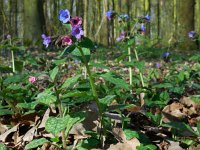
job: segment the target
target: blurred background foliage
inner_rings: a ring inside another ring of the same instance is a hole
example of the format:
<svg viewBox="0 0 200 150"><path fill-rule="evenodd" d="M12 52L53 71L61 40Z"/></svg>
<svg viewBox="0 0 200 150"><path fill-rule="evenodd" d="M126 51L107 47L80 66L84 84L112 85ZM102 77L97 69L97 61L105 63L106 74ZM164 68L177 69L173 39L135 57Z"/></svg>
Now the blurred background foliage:
<svg viewBox="0 0 200 150"><path fill-rule="evenodd" d="M197 49L195 42L188 41L187 32L194 30L198 33L200 32L200 0L0 0L0 39L4 39L9 34L13 37L17 37L22 38L24 42L31 43L36 43L38 40L41 41L41 34L44 33L48 35L55 35L64 34L65 30L62 26L58 19L58 14L60 9L69 9L72 16L81 16L84 21L84 26L85 34L96 42L108 46L114 45L119 34L118 28L119 24L116 20L112 22L106 21L105 12L109 10L113 10L119 13L126 13L133 17L143 16L147 14L151 15L151 22L147 28L148 32L147 34L150 40L151 45L158 48L168 47L175 48L182 51L186 50Z"/></svg>

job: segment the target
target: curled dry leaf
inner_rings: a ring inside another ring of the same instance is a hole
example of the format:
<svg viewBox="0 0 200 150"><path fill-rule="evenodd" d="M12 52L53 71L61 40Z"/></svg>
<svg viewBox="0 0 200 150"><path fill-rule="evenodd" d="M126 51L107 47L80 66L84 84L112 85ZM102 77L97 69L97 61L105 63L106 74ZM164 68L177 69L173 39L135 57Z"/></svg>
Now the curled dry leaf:
<svg viewBox="0 0 200 150"><path fill-rule="evenodd" d="M19 126L19 124L16 125L10 129L8 130L4 133L0 135L0 142L2 142L11 141L11 140L7 138L9 137L10 139L9 135L17 131ZM11 136L11 138L12 138L12 137Z"/></svg>
<svg viewBox="0 0 200 150"><path fill-rule="evenodd" d="M0 123L0 135L4 133L8 130L8 127L7 126Z"/></svg>
<svg viewBox="0 0 200 150"><path fill-rule="evenodd" d="M184 107L184 105L183 104L174 102L174 103L171 104L166 106L162 111L162 112L164 116L163 120L164 122L175 121L179 121L185 118L186 116L187 118L188 113L188 109Z"/></svg>
<svg viewBox="0 0 200 150"><path fill-rule="evenodd" d="M199 111L200 109L200 103L199 102L195 102L189 97L184 97L180 99L180 103L181 103L186 107L189 109L190 115L200 113Z"/></svg>

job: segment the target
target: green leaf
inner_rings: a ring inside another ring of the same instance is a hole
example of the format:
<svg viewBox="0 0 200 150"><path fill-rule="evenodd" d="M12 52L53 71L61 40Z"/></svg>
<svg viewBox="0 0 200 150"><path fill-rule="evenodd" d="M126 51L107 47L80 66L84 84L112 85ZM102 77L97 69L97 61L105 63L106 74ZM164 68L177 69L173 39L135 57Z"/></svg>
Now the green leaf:
<svg viewBox="0 0 200 150"><path fill-rule="evenodd" d="M0 65L0 72L5 73L11 73L12 72L12 68L11 68L8 66L6 66Z"/></svg>
<svg viewBox="0 0 200 150"><path fill-rule="evenodd" d="M25 80L25 75L16 75L8 77L4 80L4 84L16 83L21 82Z"/></svg>
<svg viewBox="0 0 200 150"><path fill-rule="evenodd" d="M73 92L69 92L66 94L62 95L62 99L72 97L78 97L76 96L82 97L87 96L87 93L86 92L74 91Z"/></svg>
<svg viewBox="0 0 200 150"><path fill-rule="evenodd" d="M74 44L72 45L71 45L65 48L61 54L60 56L65 56L72 52L76 47Z"/></svg>
<svg viewBox="0 0 200 150"><path fill-rule="evenodd" d="M7 150L7 148L4 144L0 144L0 150Z"/></svg>
<svg viewBox="0 0 200 150"><path fill-rule="evenodd" d="M132 46L135 42L135 39L134 38L130 38L128 41L128 46Z"/></svg>
<svg viewBox="0 0 200 150"><path fill-rule="evenodd" d="M15 69L20 72L22 72L24 66L24 62L22 61L15 61Z"/></svg>
<svg viewBox="0 0 200 150"><path fill-rule="evenodd" d="M166 92L162 92L159 96L160 101L165 101L167 103L169 101L170 97L168 93L169 92L164 91Z"/></svg>
<svg viewBox="0 0 200 150"><path fill-rule="evenodd" d="M59 65L66 62L66 58L62 59L54 60L53 63L58 66Z"/></svg>
<svg viewBox="0 0 200 150"><path fill-rule="evenodd" d="M85 119L85 114L81 112L82 113L78 113L78 116L72 116L68 115L63 118L51 117L48 118L46 122L45 127L46 131L47 131L55 135L56 135L63 130L66 129L65 132L65 133L67 136L69 132L73 126L75 124L79 122L80 122Z"/></svg>
<svg viewBox="0 0 200 150"><path fill-rule="evenodd" d="M48 140L44 138L39 138L41 139L35 139L25 146L25 149L27 150L31 149L36 148L39 146L41 146L45 143L50 142Z"/></svg>
<svg viewBox="0 0 200 150"><path fill-rule="evenodd" d="M168 123L162 125L162 126L167 127L173 128L181 132L179 132L181 135L182 131L186 131L186 130L193 134L193 135L198 136L198 134L188 125L182 122L177 122L173 121Z"/></svg>
<svg viewBox="0 0 200 150"><path fill-rule="evenodd" d="M81 54L80 50L78 48L74 48L76 49L72 52L72 56L73 56L78 59L81 60L82 63L84 63L84 61ZM82 50L86 58L86 61L89 62L90 58L90 49L86 48L82 48Z"/></svg>
<svg viewBox="0 0 200 150"><path fill-rule="evenodd" d="M137 150L157 150L157 147L156 146L151 144L149 145L145 145L145 147L142 143L141 145L136 147Z"/></svg>
<svg viewBox="0 0 200 150"><path fill-rule="evenodd" d="M85 113L81 112L79 112L73 115L74 116L67 115L64 120L66 125L65 135L68 135L69 133L69 132L73 126L74 125L77 123L78 123L84 120L85 118Z"/></svg>
<svg viewBox="0 0 200 150"><path fill-rule="evenodd" d="M136 131L134 131L130 129L123 129L124 132L126 136L126 139L129 140L133 138L137 138L141 143L146 144L150 144L151 142L148 137L144 134Z"/></svg>
<svg viewBox="0 0 200 150"><path fill-rule="evenodd" d="M138 132L134 131L130 129L125 129L123 130L126 136L127 141L128 140L131 140L133 137L134 139L134 137L139 139L139 135Z"/></svg>
<svg viewBox="0 0 200 150"><path fill-rule="evenodd" d="M64 119L64 118L49 117L46 122L45 127L46 131L47 131L55 135L56 135L61 131L64 129L65 129L66 125Z"/></svg>
<svg viewBox="0 0 200 150"><path fill-rule="evenodd" d="M104 80L108 81L116 85L116 88L123 88L127 90L129 90L129 85L122 79L114 77L111 73L105 73L107 74L99 75L104 78Z"/></svg>
<svg viewBox="0 0 200 150"><path fill-rule="evenodd" d="M104 112L105 110L106 112L106 109L110 103L114 100L115 96L116 95L107 95L107 96L101 99L99 100L101 101L99 101Z"/></svg>
<svg viewBox="0 0 200 150"><path fill-rule="evenodd" d="M197 129L200 136L200 121L198 121L197 125Z"/></svg>
<svg viewBox="0 0 200 150"><path fill-rule="evenodd" d="M151 87L156 88L170 88L175 87L170 83L163 83L161 84L154 85Z"/></svg>
<svg viewBox="0 0 200 150"><path fill-rule="evenodd" d="M138 61L136 62L124 62L124 64L130 67L135 67L140 70L141 73L144 68L145 64L145 62L143 61Z"/></svg>
<svg viewBox="0 0 200 150"><path fill-rule="evenodd" d="M148 149L146 150L157 150L157 147L156 146L151 144L152 145L146 145L144 146Z"/></svg>
<svg viewBox="0 0 200 150"><path fill-rule="evenodd" d="M30 110L34 110L38 103L36 102L32 102L30 103L18 103L16 107L21 108L27 109Z"/></svg>
<svg viewBox="0 0 200 150"><path fill-rule="evenodd" d="M59 70L58 66L57 66L51 71L50 72L50 77L52 81L54 81L57 74Z"/></svg>
<svg viewBox="0 0 200 150"><path fill-rule="evenodd" d="M66 88L68 88L73 85L77 83L77 82L81 76L82 75L77 75L77 76L69 78L65 81L61 87L61 89Z"/></svg>
<svg viewBox="0 0 200 150"><path fill-rule="evenodd" d="M81 41L81 43L80 41L78 45L81 47L82 47L90 49L94 49L95 48L93 43L92 40L88 39L90 38L84 37Z"/></svg>
<svg viewBox="0 0 200 150"><path fill-rule="evenodd" d="M0 116L6 115L10 115L13 114L13 111L6 109L0 109Z"/></svg>
<svg viewBox="0 0 200 150"><path fill-rule="evenodd" d="M188 146L189 146L195 143L195 141L190 139L181 139L181 143L183 143Z"/></svg>
<svg viewBox="0 0 200 150"><path fill-rule="evenodd" d="M54 96L52 91L49 89L47 89L43 92L38 94L36 98L37 102L42 103L48 105L52 104L52 103L56 102L56 96Z"/></svg>

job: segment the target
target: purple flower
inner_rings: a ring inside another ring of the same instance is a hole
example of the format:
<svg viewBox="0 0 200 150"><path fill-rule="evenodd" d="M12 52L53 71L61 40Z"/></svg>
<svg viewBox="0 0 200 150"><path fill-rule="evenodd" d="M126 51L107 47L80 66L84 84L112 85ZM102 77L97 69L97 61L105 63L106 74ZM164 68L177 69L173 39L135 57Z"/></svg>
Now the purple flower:
<svg viewBox="0 0 200 150"><path fill-rule="evenodd" d="M143 33L144 32L146 31L146 28L144 24L142 22L140 29Z"/></svg>
<svg viewBox="0 0 200 150"><path fill-rule="evenodd" d="M42 34L41 36L43 39L43 43L46 47L47 48L51 42L51 37L49 36L44 35L46 34Z"/></svg>
<svg viewBox="0 0 200 150"><path fill-rule="evenodd" d="M188 37L192 39L196 38L198 36L196 32L195 31L191 31L188 33Z"/></svg>
<svg viewBox="0 0 200 150"><path fill-rule="evenodd" d="M161 68L161 64L160 63L156 63L156 68L159 68L157 69Z"/></svg>
<svg viewBox="0 0 200 150"><path fill-rule="evenodd" d="M151 19L149 15L147 14L143 19L149 22L150 22L150 18Z"/></svg>
<svg viewBox="0 0 200 150"><path fill-rule="evenodd" d="M74 36L78 39L80 39L84 34L84 32L81 26L76 26L72 28L72 36Z"/></svg>
<svg viewBox="0 0 200 150"><path fill-rule="evenodd" d="M118 42L119 42L123 39L121 37L117 37L116 40Z"/></svg>
<svg viewBox="0 0 200 150"><path fill-rule="evenodd" d="M68 66L68 70L69 68L71 70L73 67L70 63Z"/></svg>
<svg viewBox="0 0 200 150"><path fill-rule="evenodd" d="M73 27L77 26L82 25L82 18L76 16L76 17L71 18L70 22L72 26Z"/></svg>
<svg viewBox="0 0 200 150"><path fill-rule="evenodd" d="M69 46L67 45L71 45L73 41L72 40L70 36L65 36L63 37L62 38L62 45Z"/></svg>
<svg viewBox="0 0 200 150"><path fill-rule="evenodd" d="M9 39L11 39L11 35L8 34L6 38Z"/></svg>
<svg viewBox="0 0 200 150"><path fill-rule="evenodd" d="M60 10L59 13L59 20L63 23L67 23L70 19L70 13L67 9L65 10Z"/></svg>
<svg viewBox="0 0 200 150"><path fill-rule="evenodd" d="M114 12L112 11L107 11L106 14L107 19L110 21L114 16Z"/></svg>
<svg viewBox="0 0 200 150"><path fill-rule="evenodd" d="M121 32L120 36L115 40L118 42L119 42L124 39L126 35L125 32Z"/></svg>

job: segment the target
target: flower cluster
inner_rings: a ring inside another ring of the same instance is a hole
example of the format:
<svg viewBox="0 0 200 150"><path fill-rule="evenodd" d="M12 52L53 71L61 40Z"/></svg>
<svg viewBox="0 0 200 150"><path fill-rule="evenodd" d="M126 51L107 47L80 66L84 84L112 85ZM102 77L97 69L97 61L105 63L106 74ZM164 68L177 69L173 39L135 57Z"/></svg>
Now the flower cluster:
<svg viewBox="0 0 200 150"><path fill-rule="evenodd" d="M70 16L70 12L66 9L65 10L61 10L59 11L59 15L58 19L64 24L68 24L69 22L70 26L71 24L72 30L70 35L65 35L60 38L61 42L60 42L62 46L68 46L73 44L73 40L75 37L78 41L79 40L83 37L84 33L82 26L82 18L78 17L79 16L73 17ZM47 38L47 36L43 34L42 36L43 40L43 43L47 48L48 46L51 42L51 38L49 35Z"/></svg>
<svg viewBox="0 0 200 150"><path fill-rule="evenodd" d="M143 35L144 35L146 31L146 27L145 24L150 22L151 18L148 14L145 16L140 17L137 19L138 21L133 20L131 23L131 19L129 15L127 14L121 14L119 15L118 16L118 21L121 22L126 22L130 21L130 22L129 26L131 26L130 24L133 22L137 23L136 24L136 28L137 32ZM124 41L125 38L130 38L128 37L126 36L129 35L131 36L129 37L134 37L134 35L130 35L135 33L130 33L130 30L128 32L128 27L126 27L122 29L122 33L121 31L119 38L118 36L116 40L117 42ZM118 14L113 11L107 11L106 14L107 19L110 21ZM135 25L133 25L133 28L135 28ZM136 31L132 30L131 31L135 32ZM125 32L127 33L129 34L125 34Z"/></svg>
<svg viewBox="0 0 200 150"><path fill-rule="evenodd" d="M63 23L65 24L69 22L71 25L72 29L71 36L70 36L68 35L63 38L62 39L62 44L66 46L69 45L73 44L71 43L73 42L71 37L72 36L79 40L84 34L82 27L82 18L78 17L79 16L73 17L71 17L69 12L66 8L66 10L60 10L59 15L59 20Z"/></svg>

